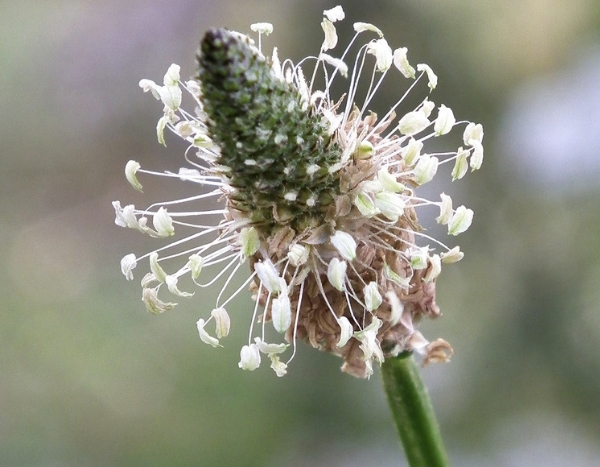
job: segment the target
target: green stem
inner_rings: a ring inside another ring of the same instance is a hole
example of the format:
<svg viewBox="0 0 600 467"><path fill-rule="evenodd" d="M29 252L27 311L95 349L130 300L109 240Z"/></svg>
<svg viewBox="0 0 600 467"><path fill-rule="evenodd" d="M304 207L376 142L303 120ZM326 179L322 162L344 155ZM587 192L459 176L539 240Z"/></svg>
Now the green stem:
<svg viewBox="0 0 600 467"><path fill-rule="evenodd" d="M382 377L390 408L410 466L415 467L445 467L449 466L438 424L426 389L421 378L419 370L410 352L405 352L394 358L387 358L382 366Z"/></svg>

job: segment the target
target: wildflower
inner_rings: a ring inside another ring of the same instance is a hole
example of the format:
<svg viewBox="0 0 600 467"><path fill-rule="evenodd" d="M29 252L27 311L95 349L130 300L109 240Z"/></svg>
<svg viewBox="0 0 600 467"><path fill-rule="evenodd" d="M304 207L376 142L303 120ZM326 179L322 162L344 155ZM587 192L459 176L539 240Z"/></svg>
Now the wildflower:
<svg viewBox="0 0 600 467"><path fill-rule="evenodd" d="M251 344L243 346L240 352L240 361L237 365L242 369L251 371L259 367L261 362L260 352L256 344Z"/></svg>
<svg viewBox="0 0 600 467"><path fill-rule="evenodd" d="M474 212L464 206L454 209L449 195L441 194L439 202L418 197L417 189L437 176L439 166L453 162L452 179L459 179L482 165L482 125L456 120L451 109L425 98L414 108L403 108L403 96L381 118L367 108L388 72L409 83L405 96L420 82L434 90L438 78L427 64L410 65L406 48L392 49L378 28L367 23L354 23L355 36L346 50L337 55L337 24L345 18L341 6L325 11L322 26L325 38L319 54L295 64L288 60L281 62L275 48L268 58L262 51L261 36L273 33L271 23L258 23L250 27L258 36L258 46L246 35L222 29L210 29L203 38L197 56L199 68L195 80L181 81L178 65L170 65L161 86L150 80L140 80L140 87L162 102L164 109L156 129L159 142L165 144L165 129L189 143L184 157L188 165L177 173L148 171L132 160L126 165L125 176L135 189L142 190L138 175L162 175L201 187L191 197L158 203L143 210L114 201L116 224L159 238L176 237L173 242L142 256L127 254L120 263L126 279L133 279L133 269L147 260L150 271L142 280L143 300L149 312L164 313L177 304L159 299L163 285L173 296L188 297L193 294L178 284L183 277L201 288L221 282L221 290L209 315L196 321L201 341L218 348L231 329L228 305L239 292L249 286L255 301L254 312L245 318L250 324L249 341L241 347L239 368L253 371L261 365L261 353L267 355L276 374L283 377L301 339L318 349L336 354L344 360L342 370L359 377L371 376L374 364L403 351L421 351L426 362L445 360L452 348L441 339L430 344L416 328L423 316L434 318L441 314L435 300L435 285L443 265L459 261L464 253L422 233L416 213L430 209L440 213L436 220L455 236L470 226ZM425 143L466 124L463 134L464 147L441 153L425 153ZM268 336L281 334L293 348L291 356L283 362L288 343L268 343ZM348 91L341 97L332 95L332 81L345 80ZM205 210L201 204L209 199L222 200L222 209ZM247 275L244 284L232 291L232 279L238 272ZM183 109L184 90L196 109L193 114ZM350 49L361 37L366 40L349 59Z"/></svg>

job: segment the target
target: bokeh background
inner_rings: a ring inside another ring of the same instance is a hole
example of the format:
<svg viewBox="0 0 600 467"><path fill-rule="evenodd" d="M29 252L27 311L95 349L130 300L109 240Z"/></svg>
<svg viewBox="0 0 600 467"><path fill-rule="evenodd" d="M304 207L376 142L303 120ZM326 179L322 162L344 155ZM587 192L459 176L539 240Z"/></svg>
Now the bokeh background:
<svg viewBox="0 0 600 467"><path fill-rule="evenodd" d="M322 10L342 3L348 18L337 29L347 37L355 20L378 24L393 47L408 46L410 61L430 63L441 80L431 100L449 105L458 117L484 123L486 155L482 170L456 183L436 186L476 211L474 226L457 240L467 255L461 263L446 269L437 286L444 318L424 326L425 335L446 337L457 351L451 364L428 367L423 371L455 466L600 466L600 139L600 4L593 0L487 0L306 1L150 0L0 1L0 466L333 466L404 465L377 374L366 382L339 372L340 360L302 346L287 376L279 380L267 366L249 374L236 367L251 310L247 293L230 310L236 326L222 350L206 346L198 338L194 322L207 313L216 291L199 292L172 312L156 317L144 311L138 282L125 282L118 265L123 254L156 248L156 241L115 226L111 200L146 205L151 197L176 198L184 187L144 178L146 195L134 192L124 179L123 166L131 158L158 170L178 167L183 147L171 137L166 150L156 142L155 129L161 105L137 87L141 77L160 81L170 63L182 64L182 77L193 74L196 43L207 27L225 26L245 32L257 20L275 23L275 32L265 43L295 60L319 50ZM393 85L378 97L375 110L395 101Z"/></svg>

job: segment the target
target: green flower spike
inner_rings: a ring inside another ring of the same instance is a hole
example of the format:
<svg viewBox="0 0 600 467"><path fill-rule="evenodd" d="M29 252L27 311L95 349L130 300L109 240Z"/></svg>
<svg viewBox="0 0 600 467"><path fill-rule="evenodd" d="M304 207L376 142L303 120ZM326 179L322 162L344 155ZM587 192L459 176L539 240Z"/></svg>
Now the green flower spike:
<svg viewBox="0 0 600 467"><path fill-rule="evenodd" d="M323 222L328 207L339 190L337 175L328 170L340 160L340 150L328 133L327 123L291 83L277 77L267 59L240 34L222 29L211 29L206 33L197 56L199 66L198 79L202 86L202 100L207 118L208 132L221 150L216 160L217 171L235 192L229 196L230 207L245 214L253 225L267 234L276 225L288 225L297 232Z"/></svg>

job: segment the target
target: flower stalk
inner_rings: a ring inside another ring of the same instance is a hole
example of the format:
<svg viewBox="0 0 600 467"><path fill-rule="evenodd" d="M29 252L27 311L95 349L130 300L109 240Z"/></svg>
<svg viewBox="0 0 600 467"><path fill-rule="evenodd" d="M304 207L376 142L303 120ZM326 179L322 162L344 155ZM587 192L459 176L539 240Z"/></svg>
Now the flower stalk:
<svg viewBox="0 0 600 467"><path fill-rule="evenodd" d="M418 354L423 364L449 361L454 351L441 337L431 342L417 329L422 319L441 316L436 300L436 282L443 266L462 260L462 251L424 233L417 214L429 210L439 213L436 222L447 227L448 236L463 234L472 223L473 211L462 205L454 209L451 197L443 192L434 200L423 198L419 188L445 171L455 181L480 168L483 158L483 129L480 124L456 120L452 110L443 104L436 107L427 94L416 107L405 108L405 97L419 86L429 94L437 87L437 76L427 64L410 65L406 48L391 49L380 29L370 23L353 23L355 35L343 52L330 52L338 43L335 23L345 19L342 7L325 10L322 26L325 37L319 53L298 62L280 61L275 47L269 57L263 53L262 36L274 32L270 23L256 23L250 27L258 36L258 48L249 36L222 28L208 30L197 53L198 70L194 79L182 82L179 65L171 64L160 85L149 79L140 80L140 87L165 105L156 129L159 143L166 145L165 129L186 141L185 165L177 173L148 171L135 161L127 163L124 174L135 190L143 191L137 174L158 175L196 185L190 197L159 202L143 210L114 200L115 223L158 239L174 238L171 242L139 257L132 253L123 257L120 270L129 281L140 260L147 262L150 271L141 279L142 299L148 311L157 315L173 309L177 303L160 299L164 292L180 298L193 297L185 285L205 287L222 286L211 312L196 321L200 341L218 349L240 317L231 318L226 308L240 291L249 287L255 304L253 312L241 317L249 324L248 342L240 348L239 369L255 371L266 356L278 378L284 376L300 341L342 358L342 371L361 378L369 378L378 364L397 429L411 467L443 467L449 465L434 413L412 353ZM409 81L405 93L380 117L369 108L385 76L397 72ZM462 125L463 146L445 152L427 152L430 139L442 137ZM333 81L342 79L347 83L347 92L333 96ZM231 290L237 272L245 272L246 278L238 289ZM221 209L203 210L204 201L221 201ZM194 105L193 113L182 108L184 92Z"/></svg>
<svg viewBox="0 0 600 467"><path fill-rule="evenodd" d="M439 428L429 396L421 378L419 369L415 362L411 352L404 352L396 357L386 359L382 366L382 379L387 398L397 430L404 448L407 459L411 467L445 467L449 465Z"/></svg>

